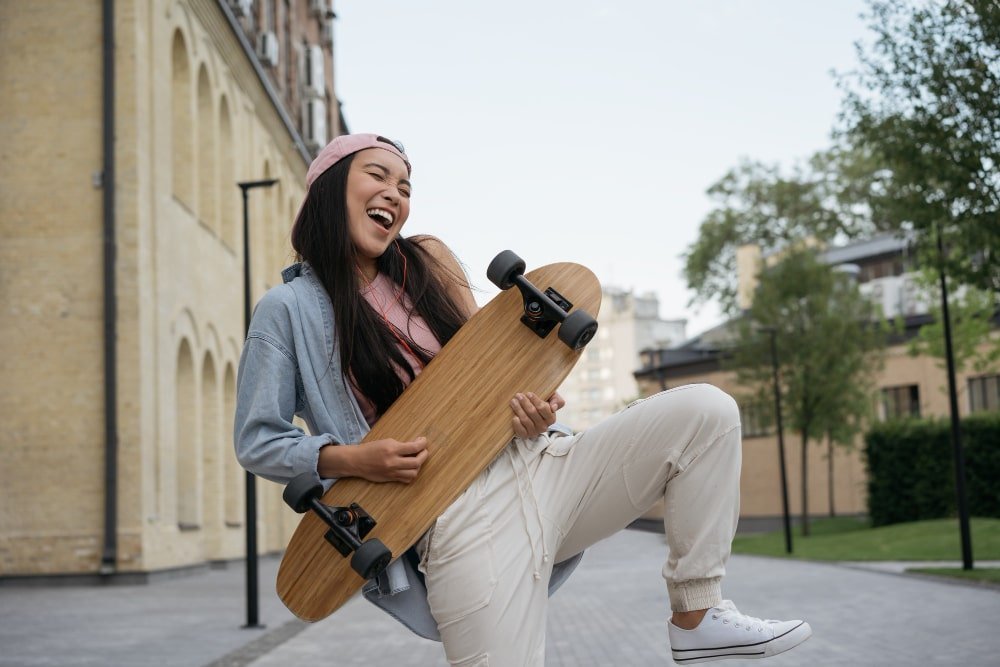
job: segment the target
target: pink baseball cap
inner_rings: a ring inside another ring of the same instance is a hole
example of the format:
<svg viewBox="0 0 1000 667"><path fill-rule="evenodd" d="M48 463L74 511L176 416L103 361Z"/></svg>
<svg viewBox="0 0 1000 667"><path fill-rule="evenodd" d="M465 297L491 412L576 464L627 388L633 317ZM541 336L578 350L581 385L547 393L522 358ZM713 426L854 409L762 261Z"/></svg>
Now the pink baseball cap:
<svg viewBox="0 0 1000 667"><path fill-rule="evenodd" d="M308 169L306 177L306 184L307 190L317 178L334 164L343 158L359 151L371 148L379 148L390 152L401 158L406 165L408 175L411 171L411 165L400 143L375 134L361 133L337 136L321 150Z"/></svg>

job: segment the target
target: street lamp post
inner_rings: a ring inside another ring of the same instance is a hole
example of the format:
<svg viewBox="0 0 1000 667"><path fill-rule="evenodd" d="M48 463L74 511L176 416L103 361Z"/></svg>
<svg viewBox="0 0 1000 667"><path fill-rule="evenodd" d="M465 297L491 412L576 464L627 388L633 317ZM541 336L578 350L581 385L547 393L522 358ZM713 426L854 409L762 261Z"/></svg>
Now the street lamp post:
<svg viewBox="0 0 1000 667"><path fill-rule="evenodd" d="M783 513L783 521L785 538L786 552L792 554L792 538L788 496L787 476L786 471L780 384L776 340L776 329L772 327L762 327L761 330L769 334L771 359L773 372L773 385L779 454L779 460Z"/></svg>
<svg viewBox="0 0 1000 667"><path fill-rule="evenodd" d="M247 623L243 628L252 629L265 627L259 623L259 602L258 569L256 489L255 476L247 470L245 479L246 568ZM251 269L250 265L248 191L255 188L268 188L277 183L277 178L253 181L237 182L242 194L243 216L243 283L245 335L248 334L251 315Z"/></svg>
<svg viewBox="0 0 1000 667"><path fill-rule="evenodd" d="M940 229L936 229L936 237L943 323L945 344L950 414L951 436L955 469L956 490L963 564L963 570L973 570L973 560L969 516L965 486L965 468L958 408L955 367L944 257L944 250Z"/></svg>

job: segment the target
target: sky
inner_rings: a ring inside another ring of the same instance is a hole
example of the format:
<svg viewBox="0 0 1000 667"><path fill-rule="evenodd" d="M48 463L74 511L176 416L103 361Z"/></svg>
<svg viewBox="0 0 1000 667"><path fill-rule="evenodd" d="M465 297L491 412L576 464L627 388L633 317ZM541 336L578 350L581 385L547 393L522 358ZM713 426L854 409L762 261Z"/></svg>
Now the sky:
<svg viewBox="0 0 1000 667"><path fill-rule="evenodd" d="M586 264L604 284L659 296L661 318L686 319L689 338L722 321L716 304L692 307L683 274L683 254L697 239L700 225L714 205L705 190L746 159L789 167L828 146L842 97L831 71L846 72L858 65L854 43L868 38L863 0L511 0L496 3L467 0L337 0L334 45L335 88L351 132L375 132L402 141L413 165L413 197L405 234L430 233L444 240L466 266L481 305L498 291L486 278L486 266L500 250L513 249L531 268L560 260Z"/></svg>

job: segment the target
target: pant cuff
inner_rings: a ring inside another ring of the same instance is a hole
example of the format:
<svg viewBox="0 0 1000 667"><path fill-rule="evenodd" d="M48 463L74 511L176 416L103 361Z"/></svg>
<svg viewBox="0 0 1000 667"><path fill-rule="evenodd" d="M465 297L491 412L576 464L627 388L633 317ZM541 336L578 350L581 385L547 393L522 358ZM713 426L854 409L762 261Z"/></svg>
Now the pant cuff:
<svg viewBox="0 0 1000 667"><path fill-rule="evenodd" d="M706 609L716 606L721 602L721 577L692 580L680 582L667 582L668 590L672 611L682 612Z"/></svg>

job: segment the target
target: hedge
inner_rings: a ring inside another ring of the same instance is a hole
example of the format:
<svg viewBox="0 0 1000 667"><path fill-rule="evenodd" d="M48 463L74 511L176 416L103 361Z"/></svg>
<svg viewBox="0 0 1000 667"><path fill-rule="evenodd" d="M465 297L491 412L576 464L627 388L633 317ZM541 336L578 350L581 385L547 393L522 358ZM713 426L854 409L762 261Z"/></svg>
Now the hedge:
<svg viewBox="0 0 1000 667"><path fill-rule="evenodd" d="M865 435L865 455L868 473L868 499L869 515L874 526L904 522L957 516L953 452L950 437L950 420L938 419L911 419L879 423ZM962 419L961 428L966 474L966 495L970 516L1000 518L1000 413L984 413Z"/></svg>

